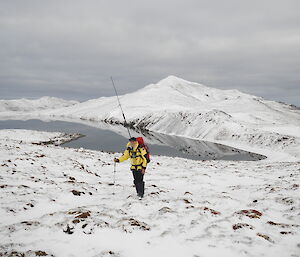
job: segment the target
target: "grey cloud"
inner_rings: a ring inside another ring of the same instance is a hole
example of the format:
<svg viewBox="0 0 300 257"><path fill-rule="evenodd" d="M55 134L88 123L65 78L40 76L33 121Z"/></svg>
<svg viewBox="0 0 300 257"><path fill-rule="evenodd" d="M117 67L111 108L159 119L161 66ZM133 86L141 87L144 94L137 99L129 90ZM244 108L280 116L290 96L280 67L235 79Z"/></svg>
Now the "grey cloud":
<svg viewBox="0 0 300 257"><path fill-rule="evenodd" d="M257 1L176 1L172 0L160 1L44 1L21 1L13 0L0 2L0 78L1 98L11 98L25 96L39 97L46 94L82 100L114 94L109 81L110 74L114 76L120 93L131 92L147 84L155 82L171 74L187 79L222 89L235 88L248 93L300 105L300 99L294 96L300 95L299 83L300 79L300 1L271 1L267 0Z"/></svg>

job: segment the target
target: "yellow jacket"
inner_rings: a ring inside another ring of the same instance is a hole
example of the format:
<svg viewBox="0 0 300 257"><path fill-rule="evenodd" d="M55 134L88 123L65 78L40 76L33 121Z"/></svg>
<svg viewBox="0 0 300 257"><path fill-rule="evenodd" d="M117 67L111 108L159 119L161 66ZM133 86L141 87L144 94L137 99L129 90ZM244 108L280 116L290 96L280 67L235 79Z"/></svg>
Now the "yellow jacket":
<svg viewBox="0 0 300 257"><path fill-rule="evenodd" d="M131 162L131 170L141 170L142 168L146 168L147 164L147 160L145 157L145 156L147 153L145 149L145 148L142 147L137 145L134 149L130 146L130 142L126 145L126 149L123 154L120 158L118 158L121 163L129 158L130 158Z"/></svg>

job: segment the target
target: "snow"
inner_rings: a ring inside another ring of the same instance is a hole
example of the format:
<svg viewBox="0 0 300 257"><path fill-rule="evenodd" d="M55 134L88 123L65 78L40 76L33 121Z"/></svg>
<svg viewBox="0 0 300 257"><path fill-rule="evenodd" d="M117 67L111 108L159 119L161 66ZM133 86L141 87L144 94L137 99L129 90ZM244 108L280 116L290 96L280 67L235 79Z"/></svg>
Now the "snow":
<svg viewBox="0 0 300 257"><path fill-rule="evenodd" d="M79 103L78 101L74 101L74 100L69 101L62 99L54 97L50 97L46 96L38 99L29 99L21 98L23 99L5 100L0 100L0 111L2 116L4 116L9 115L12 111L15 115L19 115L25 112L26 113L30 113L42 110L46 110L60 108L74 105Z"/></svg>
<svg viewBox="0 0 300 257"><path fill-rule="evenodd" d="M0 213L1 217L0 240L0 255L8 256L12 252L23 253L27 256L35 256L40 253L56 256L140 256L141 252L146 256L299 256L300 248L298 237L300 225L299 162L267 162L198 161L153 155L145 176L146 186L145 198L141 201L137 199L132 182L132 176L127 162L117 165L116 182L114 186L109 185L113 180L113 170L112 159L122 153L109 153L79 149L71 149L49 144L36 144L38 139L42 141L53 140L60 135L56 133L18 130L1 130L0 137ZM26 133L28 140L19 142Z"/></svg>
<svg viewBox="0 0 300 257"><path fill-rule="evenodd" d="M194 138L219 143L265 155L267 159L259 161L198 161L153 155L145 176L146 186L145 197L141 202L136 197L128 161L117 165L116 182L113 186L113 159L121 154L62 147L58 145L81 135L75 134L71 135L57 132L41 132L30 130L0 130L0 256L108 256L123 257L148 256L251 256L300 256L300 196L299 192L300 160L300 110L292 106L270 101L234 90L219 90L171 76L155 84L149 85L133 93L120 96L123 109L131 126L145 129L151 132L153 143L169 139L158 134L185 136L180 142L184 147L187 140ZM109 127L118 133L125 135L126 129L120 125L123 121L116 97L103 97L81 103L46 97L39 100L0 100L0 119L25 119L62 120L78 122L98 127ZM213 147L205 143L205 151ZM219 148L216 153L227 150ZM99 121L108 122L104 126Z"/></svg>
<svg viewBox="0 0 300 257"><path fill-rule="evenodd" d="M204 85L184 80L171 75L155 84L151 84L135 92L119 97L128 122L135 128L141 128L153 132L171 135L175 135L229 145L243 150L260 153L276 160L281 156L282 160L297 160L300 156L299 139L300 131L300 109L289 105L263 99L259 97L243 93L236 90L222 90L208 87ZM114 124L124 123L123 118L116 97L101 97L101 98L73 104L67 107L52 109L37 110L32 113L9 111L0 112L0 119L24 119L29 118L69 120L73 120L81 123L102 121Z"/></svg>
<svg viewBox="0 0 300 257"><path fill-rule="evenodd" d="M8 141L8 142L12 141L16 143L16 144L21 143L26 143L41 144L39 143L48 144L61 144L66 142L72 140L76 139L82 135L78 134L69 134L58 132L51 132L35 131L31 131L28 134L28 130L16 129L3 129L1 130L0 131L0 137L2 141Z"/></svg>

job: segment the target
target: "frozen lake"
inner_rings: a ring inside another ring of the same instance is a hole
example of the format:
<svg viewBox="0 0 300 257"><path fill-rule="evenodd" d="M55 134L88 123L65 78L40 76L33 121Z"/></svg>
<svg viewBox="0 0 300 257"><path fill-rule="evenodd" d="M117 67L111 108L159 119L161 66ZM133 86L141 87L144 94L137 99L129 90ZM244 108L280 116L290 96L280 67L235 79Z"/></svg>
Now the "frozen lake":
<svg viewBox="0 0 300 257"><path fill-rule="evenodd" d="M85 136L62 145L66 147L77 148L83 147L82 148L112 152L123 152L128 140L128 135L126 138L126 129L122 128L120 133L120 128L115 130L114 127L103 124L102 128L96 127L99 123L95 123L95 126L90 126L79 123L60 121L43 121L35 119L30 120L6 120L0 121L0 129L28 129L54 132L77 133L84 135ZM140 134L143 132L131 131L132 135L137 136L143 136L150 149L151 154L158 155L162 155L174 157L180 157L197 160L223 160L246 161L252 161L265 158L263 156L222 145L198 140L194 140L182 137L166 135L155 133ZM106 126L110 129L102 129Z"/></svg>

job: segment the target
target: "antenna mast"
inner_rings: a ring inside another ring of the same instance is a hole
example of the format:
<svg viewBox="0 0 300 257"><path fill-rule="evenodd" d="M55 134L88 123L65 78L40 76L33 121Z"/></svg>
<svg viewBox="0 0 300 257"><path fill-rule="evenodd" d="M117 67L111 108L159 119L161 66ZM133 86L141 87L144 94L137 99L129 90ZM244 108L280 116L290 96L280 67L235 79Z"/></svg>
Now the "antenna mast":
<svg viewBox="0 0 300 257"><path fill-rule="evenodd" d="M127 125L128 124L125 117L124 112L121 105L117 91L115 86L114 81L111 75L110 79L111 77L112 84L114 88L115 94L116 94L119 105L120 108L123 116L124 121L124 125L127 129L129 136L131 139L131 135L129 129Z"/></svg>

